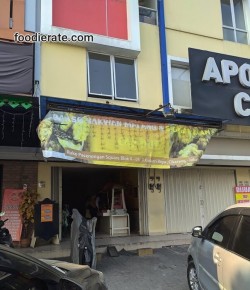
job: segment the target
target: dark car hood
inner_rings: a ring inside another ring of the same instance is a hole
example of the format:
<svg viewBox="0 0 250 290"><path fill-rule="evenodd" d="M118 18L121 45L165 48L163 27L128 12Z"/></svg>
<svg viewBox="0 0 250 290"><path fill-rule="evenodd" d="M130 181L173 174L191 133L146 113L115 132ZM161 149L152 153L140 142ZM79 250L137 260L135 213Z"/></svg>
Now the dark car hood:
<svg viewBox="0 0 250 290"><path fill-rule="evenodd" d="M54 260L40 260L25 254L20 253L19 251L2 245L0 245L0 270L9 269L13 271L21 272L34 278L38 278L46 281L50 280L59 283L61 278L68 278L76 282L81 285L83 290L107 290L103 275L102 273L93 269L89 268L89 266L80 265Z"/></svg>
<svg viewBox="0 0 250 290"><path fill-rule="evenodd" d="M53 267L59 268L59 270L61 270L65 271L67 276L80 284L86 287L83 289L90 290L107 290L107 285L106 287L104 276L102 272L95 270L86 265L81 265L65 262L64 261L52 260L42 259L41 261L45 262Z"/></svg>

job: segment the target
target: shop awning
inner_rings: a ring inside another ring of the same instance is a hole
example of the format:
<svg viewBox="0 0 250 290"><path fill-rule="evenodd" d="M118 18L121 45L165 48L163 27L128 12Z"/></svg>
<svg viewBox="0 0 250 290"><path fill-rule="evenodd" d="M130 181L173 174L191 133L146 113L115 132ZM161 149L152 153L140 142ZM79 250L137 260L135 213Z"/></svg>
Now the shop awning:
<svg viewBox="0 0 250 290"><path fill-rule="evenodd" d="M57 111L74 112L93 115L111 116L113 117L124 118L143 121L158 122L187 125L198 126L221 129L222 123L228 121L221 119L201 116L193 114L189 112L183 113L176 113L176 112L165 115L162 110L165 106L160 106L156 109L152 110L137 108L122 106L115 105L111 104L107 101L106 103L99 103L84 101L79 101L62 99L58 98L40 96L41 110L41 116L44 118L48 111L53 110Z"/></svg>
<svg viewBox="0 0 250 290"><path fill-rule="evenodd" d="M195 126L182 124L168 123L158 120L144 120L120 117L100 115L96 114L87 114L50 110L40 124L37 130L43 152L43 155L46 159L52 157L92 164L133 167L150 168L168 168L190 166L194 165L201 157L212 135L217 132L217 128L213 128L203 125Z"/></svg>

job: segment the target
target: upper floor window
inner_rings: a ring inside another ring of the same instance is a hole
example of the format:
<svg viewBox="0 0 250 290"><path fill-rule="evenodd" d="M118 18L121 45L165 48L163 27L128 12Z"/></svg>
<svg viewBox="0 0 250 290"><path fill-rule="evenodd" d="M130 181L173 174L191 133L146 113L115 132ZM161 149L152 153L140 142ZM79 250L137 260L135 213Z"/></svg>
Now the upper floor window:
<svg viewBox="0 0 250 290"><path fill-rule="evenodd" d="M139 0L139 16L140 22L142 22L150 24L157 25L157 1L155 0Z"/></svg>
<svg viewBox="0 0 250 290"><path fill-rule="evenodd" d="M174 108L185 109L192 109L191 93L190 74L188 62L177 60L173 58L169 58L169 69L168 67L169 75L169 81L170 101Z"/></svg>
<svg viewBox="0 0 250 290"><path fill-rule="evenodd" d="M88 55L88 88L89 94L93 97L101 97L111 99L134 101L138 100L137 93L136 68L134 59L130 59L101 54L94 53L90 52Z"/></svg>
<svg viewBox="0 0 250 290"><path fill-rule="evenodd" d="M244 11L244 0L221 0L222 19L223 21L223 35L225 40L227 40L246 44L248 43L246 25Z"/></svg>
<svg viewBox="0 0 250 290"><path fill-rule="evenodd" d="M173 105L185 108L191 108L191 96L190 79L190 75L189 68L187 67L179 67L175 66L177 67L172 67L172 79L173 99Z"/></svg>

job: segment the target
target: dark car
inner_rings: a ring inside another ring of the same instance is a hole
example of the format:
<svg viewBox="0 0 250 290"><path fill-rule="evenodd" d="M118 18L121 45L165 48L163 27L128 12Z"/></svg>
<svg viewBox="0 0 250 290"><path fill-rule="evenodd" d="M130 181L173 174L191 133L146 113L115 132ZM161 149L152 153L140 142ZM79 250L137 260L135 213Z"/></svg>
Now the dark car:
<svg viewBox="0 0 250 290"><path fill-rule="evenodd" d="M67 290L107 290L103 275L102 273L85 265L79 265L65 262L49 260L40 260L23 254L18 251L2 245L0 245L0 290L61 290L59 289Z"/></svg>

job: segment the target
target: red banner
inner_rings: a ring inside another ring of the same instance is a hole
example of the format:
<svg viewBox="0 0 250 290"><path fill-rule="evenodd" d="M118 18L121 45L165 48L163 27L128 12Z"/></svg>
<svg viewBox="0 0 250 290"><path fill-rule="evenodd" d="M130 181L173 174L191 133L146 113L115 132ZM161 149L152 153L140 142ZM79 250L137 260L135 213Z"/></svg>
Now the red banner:
<svg viewBox="0 0 250 290"><path fill-rule="evenodd" d="M5 214L2 218L3 220L8 219L8 220L5 224L6 228L8 229L12 237L13 242L14 241L20 241L22 229L22 223L21 218L19 212L19 205L22 199L22 197L23 189L5 189L4 192L3 196L3 200L2 211L6 213Z"/></svg>

